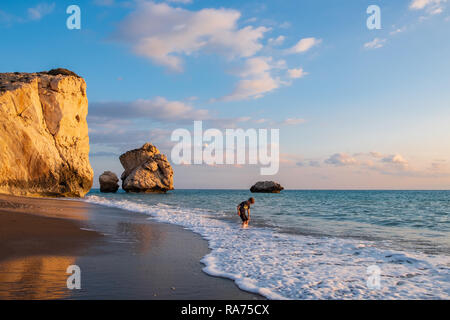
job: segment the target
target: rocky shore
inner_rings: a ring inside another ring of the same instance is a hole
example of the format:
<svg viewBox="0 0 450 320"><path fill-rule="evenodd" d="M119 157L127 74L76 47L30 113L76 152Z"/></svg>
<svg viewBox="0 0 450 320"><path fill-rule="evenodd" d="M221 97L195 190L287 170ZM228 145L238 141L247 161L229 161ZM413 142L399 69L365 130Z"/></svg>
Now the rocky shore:
<svg viewBox="0 0 450 320"><path fill-rule="evenodd" d="M125 153L120 156L120 161L125 170L121 175L122 187L126 192L143 193L164 193L170 190L173 190L173 170L165 155L161 154L159 150L150 143L146 143L141 148L132 150Z"/></svg>
<svg viewBox="0 0 450 320"><path fill-rule="evenodd" d="M85 81L73 72L63 69L56 69L48 72L34 73L0 73L0 151L0 164L0 193L27 196L83 197L91 188L93 180L93 173L89 160L89 146L88 127L86 119L88 111L88 103Z"/></svg>

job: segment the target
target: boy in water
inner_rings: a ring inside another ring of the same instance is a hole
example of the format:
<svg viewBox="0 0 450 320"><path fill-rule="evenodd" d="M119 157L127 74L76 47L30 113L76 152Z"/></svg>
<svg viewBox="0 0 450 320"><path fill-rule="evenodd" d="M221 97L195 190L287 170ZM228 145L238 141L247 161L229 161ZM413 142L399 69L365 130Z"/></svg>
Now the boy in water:
<svg viewBox="0 0 450 320"><path fill-rule="evenodd" d="M250 206L255 203L255 199L253 198L249 198L248 200L241 203L237 206L237 214L241 217L242 221L242 226L243 228L247 228L250 220ZM247 210L248 215L247 217L246 212Z"/></svg>

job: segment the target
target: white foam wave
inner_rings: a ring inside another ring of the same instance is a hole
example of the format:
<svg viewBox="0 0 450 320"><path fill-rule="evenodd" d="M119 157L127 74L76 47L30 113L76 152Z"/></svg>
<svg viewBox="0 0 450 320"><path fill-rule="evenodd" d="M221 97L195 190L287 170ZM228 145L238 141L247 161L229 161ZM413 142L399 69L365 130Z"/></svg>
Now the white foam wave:
<svg viewBox="0 0 450 320"><path fill-rule="evenodd" d="M204 272L216 276L232 279L243 290L260 294L270 299L427 299L435 298L448 299L450 295L450 258L446 256L429 256L424 254L395 251L377 248L376 243L356 240L324 237L320 238L307 236L278 233L270 229L258 228L241 229L238 223L234 224L221 220L212 218L210 213L188 209L171 207L164 204L150 205L138 200L107 199L100 196L87 196L86 202L124 209L149 215L157 221L179 225L199 234L208 241L211 253L203 258ZM367 284L367 267L377 265L381 271L380 289L368 289Z"/></svg>

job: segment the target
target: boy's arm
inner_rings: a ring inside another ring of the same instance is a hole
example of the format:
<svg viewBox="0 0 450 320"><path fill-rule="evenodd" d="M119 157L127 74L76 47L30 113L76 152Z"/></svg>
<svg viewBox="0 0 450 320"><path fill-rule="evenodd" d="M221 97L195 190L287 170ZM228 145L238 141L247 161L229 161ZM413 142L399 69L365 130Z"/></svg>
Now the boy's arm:
<svg viewBox="0 0 450 320"><path fill-rule="evenodd" d="M247 210L248 214L248 220L250 220L250 208Z"/></svg>

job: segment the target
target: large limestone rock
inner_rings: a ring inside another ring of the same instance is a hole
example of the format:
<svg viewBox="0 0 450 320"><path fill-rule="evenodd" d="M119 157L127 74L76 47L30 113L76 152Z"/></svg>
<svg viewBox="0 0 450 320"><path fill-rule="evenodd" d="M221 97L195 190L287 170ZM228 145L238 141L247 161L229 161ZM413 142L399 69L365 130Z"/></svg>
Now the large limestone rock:
<svg viewBox="0 0 450 320"><path fill-rule="evenodd" d="M146 143L142 148L129 151L120 156L120 161L125 170L121 176L123 189L128 192L159 193L163 193L173 189L173 170L165 155L161 154L157 148L150 143Z"/></svg>
<svg viewBox="0 0 450 320"><path fill-rule="evenodd" d="M89 147L88 126L86 120L88 109L88 102L86 94L86 84L84 80L68 70L59 69L46 73L0 73L0 193L28 196L56 196L83 197L91 189L93 178L93 172L89 162Z"/></svg>
<svg viewBox="0 0 450 320"><path fill-rule="evenodd" d="M110 171L106 171L101 175L99 176L100 190L101 192L106 193L113 193L117 192L119 188L119 183L118 185L119 180L116 174Z"/></svg>
<svg viewBox="0 0 450 320"><path fill-rule="evenodd" d="M251 187L250 191L253 193L279 193L284 189L280 184L273 181L260 181Z"/></svg>

